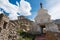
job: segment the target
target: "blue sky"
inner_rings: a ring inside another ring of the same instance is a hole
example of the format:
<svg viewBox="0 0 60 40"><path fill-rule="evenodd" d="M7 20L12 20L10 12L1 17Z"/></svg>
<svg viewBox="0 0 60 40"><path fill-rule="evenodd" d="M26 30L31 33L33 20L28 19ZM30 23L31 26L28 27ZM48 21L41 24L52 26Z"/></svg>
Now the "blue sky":
<svg viewBox="0 0 60 40"><path fill-rule="evenodd" d="M27 15L26 18L29 18L29 19L33 20L37 14L37 12L39 9L40 8L40 2L42 2L43 3L44 8L46 8L48 10L48 14L50 14L51 15L51 19L54 19L55 20L55 19L60 19L60 11L59 10L60 10L60 5L59 4L60 4L60 2L59 2L60 0L50 0L49 2L48 0L23 0L22 2L20 2L21 0L9 0L9 2L4 0L0 0L0 5L2 7L2 9L0 9L0 11L3 10L4 13L7 15L12 18L13 17L14 18L15 16L17 16L16 12L17 13L16 8L20 7L17 4L19 4L21 6L20 9L18 9L18 11L21 11L22 9L21 8L24 8L22 6L25 6L24 3L26 3L27 2L28 5L27 7L28 7L28 10L25 9L23 9L23 11L18 13L20 16L22 12L24 16L27 13ZM8 11L9 8L10 6L9 6L9 3L10 3L10 5L13 7L11 8L13 12L11 12L11 10ZM4 5L8 5L8 7L7 6L3 7ZM15 14L14 14L14 11L16 11ZM16 5L16 1L18 2ZM10 15L10 12L11 12L11 15ZM8 2L7 4L6 2ZM3 4L3 3L5 3L5 4ZM21 5L20 3L22 3ZM1 4L3 4L2 6ZM23 1L25 1L23 2ZM4 2L2 3L2 2ZM30 13L28 14L28 13ZM4 1L5 1L5 2ZM12 5L13 5L13 6ZM17 7L16 7L17 6ZM13 8L14 7L14 8ZM15 10L14 10L15 9ZM14 10L14 11L13 11ZM25 10L26 10L26 11ZM29 10L29 11L28 11ZM28 12L27 11L28 11ZM25 13L26 12L26 13ZM12 13L13 13L13 14ZM19 13L20 13L20 14ZM25 13L25 14L24 13ZM14 15L14 16L13 16Z"/></svg>
<svg viewBox="0 0 60 40"><path fill-rule="evenodd" d="M32 15L28 16L25 17L31 19L33 20L37 14L37 12L40 7L40 3L41 1L44 5L45 3L45 1L43 0L24 0L30 3L31 7L32 7L31 12ZM18 1L18 2L22 0L9 0L10 2L11 3L15 5L16 5L16 1Z"/></svg>
<svg viewBox="0 0 60 40"><path fill-rule="evenodd" d="M40 2L41 2L45 5L46 2L43 0L25 0L25 1L29 2L32 8L31 12L34 12L38 10L40 6ZM10 2L11 3L15 5L16 5L16 1L20 2L19 1L21 0L9 0Z"/></svg>
<svg viewBox="0 0 60 40"><path fill-rule="evenodd" d="M31 15L25 17L31 19L32 19L32 21L37 14L37 12L40 7L40 3L41 1L44 5L45 3L45 1L43 0L24 0L28 2L29 2L31 6L31 11L30 9ZM19 3L21 0L9 0L10 3L16 5L16 1ZM8 15L9 15L9 14L4 11L5 14Z"/></svg>

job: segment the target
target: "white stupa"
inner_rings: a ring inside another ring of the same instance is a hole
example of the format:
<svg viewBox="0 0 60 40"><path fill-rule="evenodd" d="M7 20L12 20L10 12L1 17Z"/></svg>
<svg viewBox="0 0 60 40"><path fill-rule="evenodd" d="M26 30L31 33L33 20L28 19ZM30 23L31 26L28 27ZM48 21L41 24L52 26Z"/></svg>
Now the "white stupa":
<svg viewBox="0 0 60 40"><path fill-rule="evenodd" d="M47 22L50 21L50 15L49 15L47 10L43 8L42 3L40 3L40 7L41 7L38 11L38 13L36 17L35 18L35 22L38 23L42 24Z"/></svg>

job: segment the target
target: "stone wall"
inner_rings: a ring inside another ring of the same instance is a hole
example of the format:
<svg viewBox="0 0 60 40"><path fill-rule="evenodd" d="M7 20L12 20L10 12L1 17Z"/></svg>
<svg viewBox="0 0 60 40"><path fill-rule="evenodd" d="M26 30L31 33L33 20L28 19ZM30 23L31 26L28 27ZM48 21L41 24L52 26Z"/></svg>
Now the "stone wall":
<svg viewBox="0 0 60 40"><path fill-rule="evenodd" d="M53 32L49 31L47 32L46 33L46 40L60 40L60 33L58 32Z"/></svg>
<svg viewBox="0 0 60 40"><path fill-rule="evenodd" d="M12 40L17 40L19 35L18 36L17 30L18 26L19 28L20 26L18 22L18 20L13 20L15 21L10 21L9 24L8 28L9 26L9 37L10 35L9 39Z"/></svg>
<svg viewBox="0 0 60 40"><path fill-rule="evenodd" d="M51 22L47 24L46 27L46 40L60 40L60 33L59 26L53 22Z"/></svg>
<svg viewBox="0 0 60 40"><path fill-rule="evenodd" d="M57 32L59 32L58 25L52 22L48 23L46 25L46 31Z"/></svg>
<svg viewBox="0 0 60 40"><path fill-rule="evenodd" d="M9 31L8 26L9 22L9 18L5 15L4 14L0 14L0 40L8 40Z"/></svg>
<svg viewBox="0 0 60 40"><path fill-rule="evenodd" d="M17 40L18 36L18 34L16 30L16 28L20 26L17 19L17 22L16 20L14 21L9 20L9 18L4 14L0 14L0 40Z"/></svg>

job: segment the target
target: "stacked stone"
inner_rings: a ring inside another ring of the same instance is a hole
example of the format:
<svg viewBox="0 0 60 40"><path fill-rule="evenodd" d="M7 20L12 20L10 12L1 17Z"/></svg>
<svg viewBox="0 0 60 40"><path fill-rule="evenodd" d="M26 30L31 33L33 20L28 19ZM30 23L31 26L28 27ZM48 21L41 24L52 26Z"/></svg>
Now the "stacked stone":
<svg viewBox="0 0 60 40"><path fill-rule="evenodd" d="M3 14L0 14L0 40L8 40L9 31L8 26L8 24L9 20L7 16Z"/></svg>

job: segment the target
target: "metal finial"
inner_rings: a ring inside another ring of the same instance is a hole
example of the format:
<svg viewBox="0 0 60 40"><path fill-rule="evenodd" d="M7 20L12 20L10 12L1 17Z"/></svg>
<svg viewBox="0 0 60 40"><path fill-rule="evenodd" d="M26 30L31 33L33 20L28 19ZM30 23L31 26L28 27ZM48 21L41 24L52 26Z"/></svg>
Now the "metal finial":
<svg viewBox="0 0 60 40"><path fill-rule="evenodd" d="M40 7L42 8L42 3L40 3Z"/></svg>

